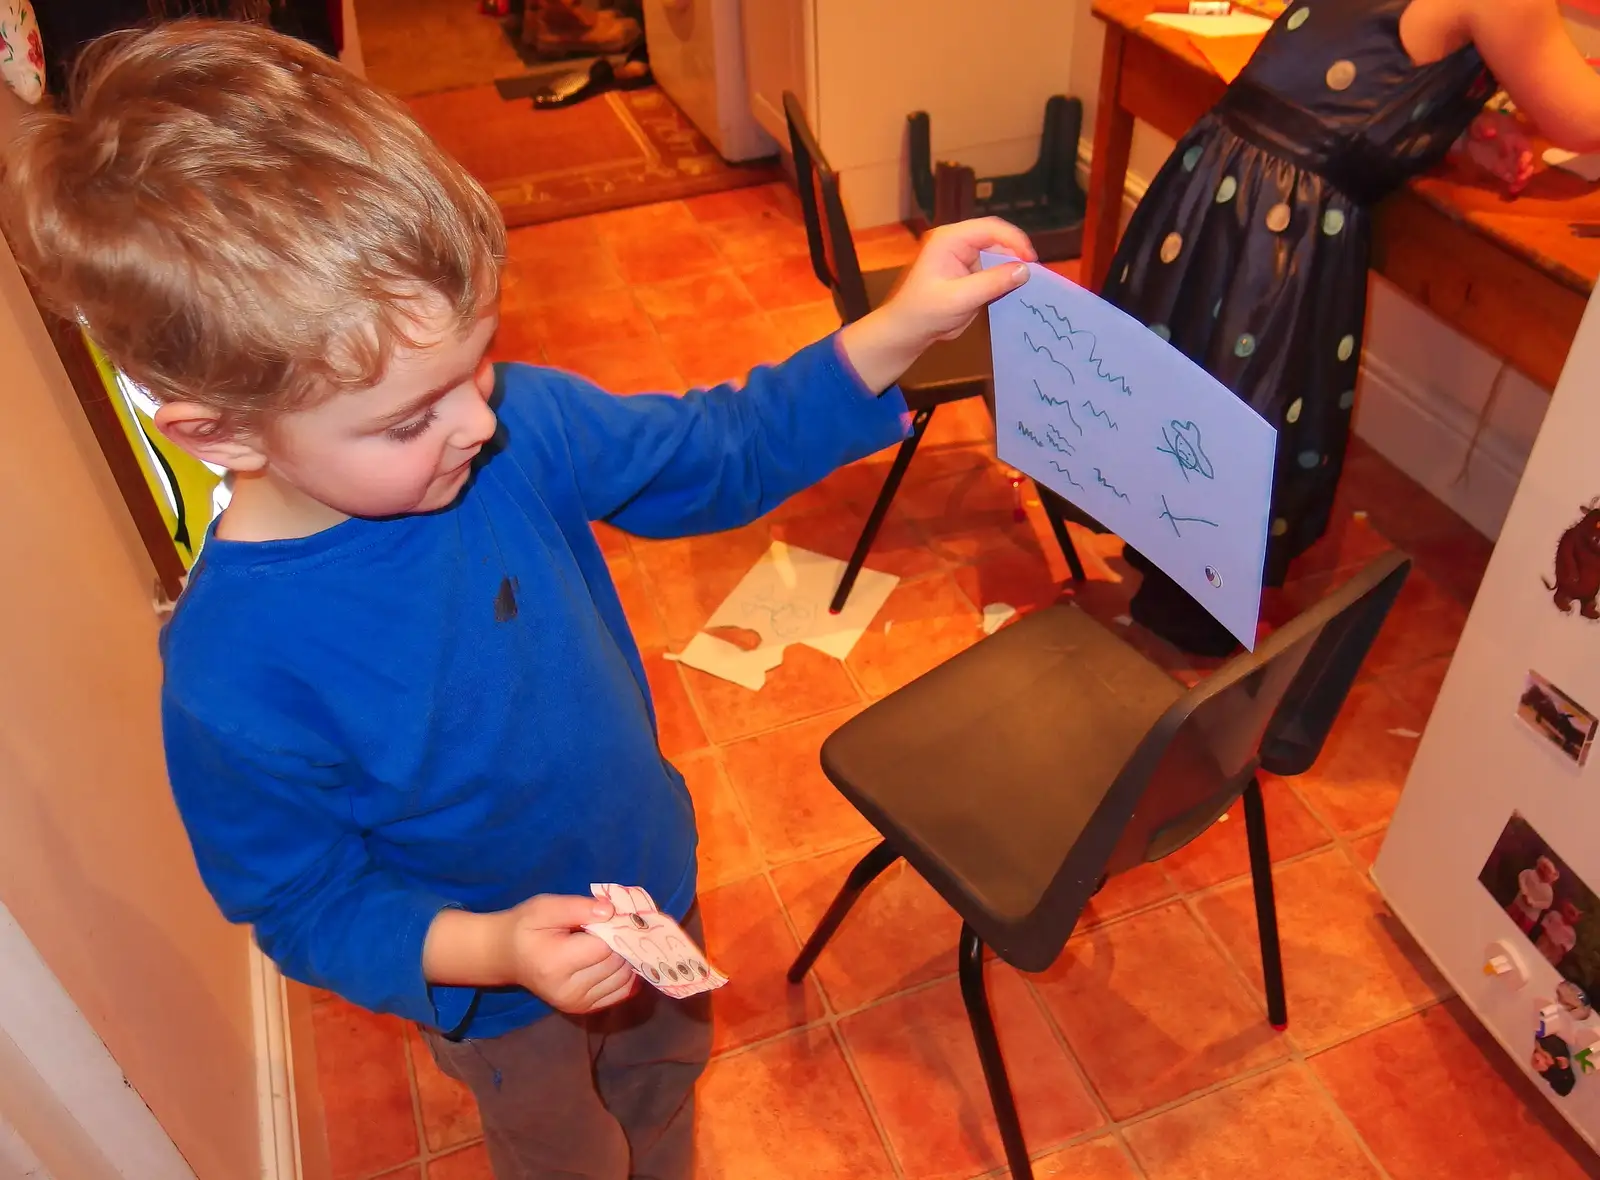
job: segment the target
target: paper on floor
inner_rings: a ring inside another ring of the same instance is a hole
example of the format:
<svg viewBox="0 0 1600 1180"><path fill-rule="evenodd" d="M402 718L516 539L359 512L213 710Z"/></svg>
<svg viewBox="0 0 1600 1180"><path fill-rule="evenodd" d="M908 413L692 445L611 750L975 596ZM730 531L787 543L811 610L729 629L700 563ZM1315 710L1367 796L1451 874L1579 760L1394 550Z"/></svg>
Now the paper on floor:
<svg viewBox="0 0 1600 1180"><path fill-rule="evenodd" d="M1009 604L997 602L987 604L983 607L981 626L985 635L991 635L995 633L1007 622L1017 614L1016 609Z"/></svg>
<svg viewBox="0 0 1600 1180"><path fill-rule="evenodd" d="M799 642L843 661L898 584L898 577L864 568L860 573L843 611L835 616L827 610L846 566L842 561L776 541L676 658L681 663L755 691L762 689L767 673L781 664L786 646ZM707 633L718 631L739 638L753 632L759 643L746 638L737 643Z"/></svg>

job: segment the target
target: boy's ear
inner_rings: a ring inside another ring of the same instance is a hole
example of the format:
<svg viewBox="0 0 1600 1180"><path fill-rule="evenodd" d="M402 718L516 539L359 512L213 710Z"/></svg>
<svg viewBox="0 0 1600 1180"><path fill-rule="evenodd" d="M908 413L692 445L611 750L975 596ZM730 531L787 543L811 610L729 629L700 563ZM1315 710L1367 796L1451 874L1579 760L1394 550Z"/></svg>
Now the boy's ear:
<svg viewBox="0 0 1600 1180"><path fill-rule="evenodd" d="M159 406L153 420L157 429L172 442L197 459L238 472L259 471L266 465L267 459L256 434L225 423L220 412L214 408L186 402L173 402Z"/></svg>

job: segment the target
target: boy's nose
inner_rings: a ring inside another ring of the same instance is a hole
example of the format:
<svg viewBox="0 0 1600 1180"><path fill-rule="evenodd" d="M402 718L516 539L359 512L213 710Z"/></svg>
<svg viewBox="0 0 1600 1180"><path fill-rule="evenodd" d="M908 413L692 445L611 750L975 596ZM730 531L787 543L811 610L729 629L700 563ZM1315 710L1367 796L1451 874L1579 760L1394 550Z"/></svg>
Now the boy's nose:
<svg viewBox="0 0 1600 1180"><path fill-rule="evenodd" d="M459 418L451 443L462 450L475 449L487 443L493 436L497 427L497 419L493 412L483 400L474 397Z"/></svg>

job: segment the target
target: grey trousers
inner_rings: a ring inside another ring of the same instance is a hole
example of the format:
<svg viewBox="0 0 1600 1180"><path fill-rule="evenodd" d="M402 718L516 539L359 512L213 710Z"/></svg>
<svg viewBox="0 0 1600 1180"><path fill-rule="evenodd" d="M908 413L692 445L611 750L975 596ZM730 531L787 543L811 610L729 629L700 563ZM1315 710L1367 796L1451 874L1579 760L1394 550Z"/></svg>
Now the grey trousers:
<svg viewBox="0 0 1600 1180"><path fill-rule="evenodd" d="M582 1018L558 1013L496 1038L450 1042L431 1030L422 1030L440 1069L472 1090L480 1111L488 1152L496 1180L690 1180L693 1172L694 1087L709 1058L711 1043L710 994L679 1000L668 999L641 981L638 991L623 1004ZM697 909L682 925L703 946Z"/></svg>

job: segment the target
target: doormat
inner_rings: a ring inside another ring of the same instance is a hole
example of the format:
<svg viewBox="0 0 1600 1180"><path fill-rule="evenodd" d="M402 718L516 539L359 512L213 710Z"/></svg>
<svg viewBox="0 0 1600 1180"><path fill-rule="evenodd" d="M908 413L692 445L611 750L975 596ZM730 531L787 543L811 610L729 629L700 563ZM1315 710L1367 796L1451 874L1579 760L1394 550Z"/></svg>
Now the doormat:
<svg viewBox="0 0 1600 1180"><path fill-rule="evenodd" d="M499 205L508 225L516 227L775 182L784 178L778 159L735 165L723 161L711 144L658 87L609 92L567 108L537 111L529 101L505 101L493 84L411 98L407 105L424 128L483 184Z"/></svg>

